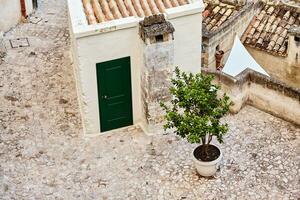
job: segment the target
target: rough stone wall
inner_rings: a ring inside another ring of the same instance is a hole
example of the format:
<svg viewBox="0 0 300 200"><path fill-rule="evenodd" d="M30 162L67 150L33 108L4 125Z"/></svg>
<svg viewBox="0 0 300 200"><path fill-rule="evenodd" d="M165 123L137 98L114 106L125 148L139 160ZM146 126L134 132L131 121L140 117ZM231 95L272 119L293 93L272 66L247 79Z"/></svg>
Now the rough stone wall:
<svg viewBox="0 0 300 200"><path fill-rule="evenodd" d="M284 83L277 81L253 71L248 69L243 72L235 78L230 77L225 74L214 71L213 70L203 69L202 72L217 75L215 81L221 85L222 89L221 93L225 92L229 95L233 103L234 103L230 110L234 113L238 113L245 104L249 104L264 111L291 122L300 125L300 89L290 87Z"/></svg>
<svg viewBox="0 0 300 200"><path fill-rule="evenodd" d="M248 52L254 57L258 64L260 64L270 75L270 76L283 82L290 86L298 88L300 88L300 61L299 63L293 62L289 62L289 59L286 57L275 56L268 53L264 51L262 51L249 47L247 47ZM300 55L300 51L298 50L299 51L299 55ZM294 55L296 54L295 52Z"/></svg>
<svg viewBox="0 0 300 200"><path fill-rule="evenodd" d="M245 11L241 11L241 14L236 18L232 21L230 21L230 24L224 24L224 28L219 31L216 33L212 34L204 35L203 39L203 43L206 47L206 53L202 55L203 65L201 66L206 67L211 69L215 69L216 66L215 55L217 45L219 45L220 49L224 51L225 53L223 59L223 63L225 63L228 57L234 41L235 35L241 36L244 32L245 31L254 15L259 11L259 5L252 5L249 7L245 8Z"/></svg>
<svg viewBox="0 0 300 200"><path fill-rule="evenodd" d="M163 121L162 117L164 113L160 105L160 101L166 101L170 99L169 91L170 83L171 78L174 64L174 44L172 40L167 42L163 42L147 45L144 46L144 53L143 58L144 62L144 66L141 73L142 103L146 121L147 123L148 129L151 133L151 129L155 127L153 126Z"/></svg>

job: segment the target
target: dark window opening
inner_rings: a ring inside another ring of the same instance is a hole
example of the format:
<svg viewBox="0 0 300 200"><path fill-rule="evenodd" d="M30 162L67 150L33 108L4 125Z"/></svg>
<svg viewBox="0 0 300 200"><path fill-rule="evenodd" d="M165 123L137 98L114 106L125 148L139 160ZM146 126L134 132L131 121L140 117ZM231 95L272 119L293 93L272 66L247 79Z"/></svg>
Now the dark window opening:
<svg viewBox="0 0 300 200"><path fill-rule="evenodd" d="M300 37L295 36L294 39L296 42L300 42Z"/></svg>
<svg viewBox="0 0 300 200"><path fill-rule="evenodd" d="M163 42L163 35L157 35L156 37L155 35L156 42Z"/></svg>

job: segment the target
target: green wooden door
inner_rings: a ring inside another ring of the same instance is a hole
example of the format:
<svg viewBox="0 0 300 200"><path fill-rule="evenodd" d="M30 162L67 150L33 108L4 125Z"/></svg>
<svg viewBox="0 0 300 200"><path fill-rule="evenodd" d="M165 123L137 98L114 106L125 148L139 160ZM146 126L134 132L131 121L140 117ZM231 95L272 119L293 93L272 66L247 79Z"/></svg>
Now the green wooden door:
<svg viewBox="0 0 300 200"><path fill-rule="evenodd" d="M118 59L100 63L96 64L97 75L98 93L101 132L134 124L133 123L132 110L131 78L130 61L130 57L126 57L124 58Z"/></svg>

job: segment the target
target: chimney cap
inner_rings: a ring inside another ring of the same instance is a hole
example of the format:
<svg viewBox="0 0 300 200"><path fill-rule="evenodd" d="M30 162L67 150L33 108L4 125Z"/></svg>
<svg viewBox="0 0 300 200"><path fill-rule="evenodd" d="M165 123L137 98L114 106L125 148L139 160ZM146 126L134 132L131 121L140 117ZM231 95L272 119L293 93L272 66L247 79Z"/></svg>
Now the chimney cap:
<svg viewBox="0 0 300 200"><path fill-rule="evenodd" d="M161 15L155 15L147 17L142 21L140 23L140 33L143 39L144 37L148 38L153 37L167 33L173 33L175 30L172 24L168 21L167 22L163 14L159 14Z"/></svg>

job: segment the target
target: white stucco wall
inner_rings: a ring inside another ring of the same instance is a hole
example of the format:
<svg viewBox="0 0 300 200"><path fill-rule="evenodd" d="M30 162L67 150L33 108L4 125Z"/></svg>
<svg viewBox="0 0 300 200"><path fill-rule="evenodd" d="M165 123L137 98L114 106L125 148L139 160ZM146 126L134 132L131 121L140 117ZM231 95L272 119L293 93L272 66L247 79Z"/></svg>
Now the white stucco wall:
<svg viewBox="0 0 300 200"><path fill-rule="evenodd" d="M79 73L79 61L78 54L77 41L74 34L74 30L72 28L70 31L71 53L70 51L71 54L70 56L73 64L73 71L76 85L77 95L80 111L80 113L83 113L83 105L81 99L82 90L80 78ZM68 12L69 17L68 20L69 27L75 27L73 26L72 25L71 14L72 13ZM82 126L84 131L86 130L85 125L85 123L82 123ZM84 117L82 114L81 117L82 121L84 121Z"/></svg>
<svg viewBox="0 0 300 200"><path fill-rule="evenodd" d="M100 133L100 126L98 97L96 67L96 63L107 61L130 56L131 60L131 73L133 116L133 124L144 124L144 115L142 110L141 95L141 70L143 63L142 44L138 32L138 22L143 19L131 17L115 20L94 25L88 25L82 7L81 1L77 0L76 1L68 0L69 12L70 19L69 23L71 28L72 52L74 64L74 70L77 84L77 88L85 133L90 134L95 134ZM201 65L201 38L202 12L204 8L202 1L199 1L195 4L188 5L168 10L166 17L173 25L175 29L174 38L174 61L175 65L180 66L183 70L191 72L199 72Z"/></svg>
<svg viewBox="0 0 300 200"><path fill-rule="evenodd" d="M99 109L98 100L97 79L96 72L96 63L100 63L106 61L130 56L131 60L131 70L132 92L133 118L134 124L138 123L141 117L140 84L140 66L141 66L138 54L138 26L129 28L87 37L77 38L77 44L78 52L79 76L81 88L82 102L82 112L86 130L87 133L100 133L100 128Z"/></svg>
<svg viewBox="0 0 300 200"><path fill-rule="evenodd" d="M18 24L20 22L22 14L21 13L21 7L20 0L0 0L0 11L1 15L0 22L0 31L4 31L3 32L7 31L11 28ZM25 0L26 14L29 15L33 12L33 5L32 0Z"/></svg>
<svg viewBox="0 0 300 200"><path fill-rule="evenodd" d="M198 6L190 12L187 11L190 5L172 9L168 10L167 13L168 20L171 22L175 29L174 36L174 62L175 66L179 66L183 70L189 72L196 73L201 71L201 55L202 33L202 12L204 8L201 1L197 1ZM183 12L182 15L174 14L180 12L180 8Z"/></svg>
<svg viewBox="0 0 300 200"><path fill-rule="evenodd" d="M8 30L19 22L21 18L21 13L20 0L0 0L0 11L1 15L0 22L0 31L2 31L4 32Z"/></svg>

